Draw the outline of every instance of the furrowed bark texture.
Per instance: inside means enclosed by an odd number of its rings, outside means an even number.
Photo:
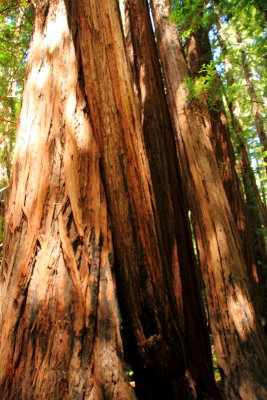
[[[155,208],[158,214],[158,220],[157,224],[162,247],[165,252],[173,271],[173,284],[180,314],[180,324],[185,339],[189,369],[196,382],[196,387],[198,398],[220,398],[215,386],[207,328],[204,324],[205,318],[201,302],[201,298],[188,223],[186,213],[187,209],[182,188],[173,132],[167,106],[158,57],[153,34],[147,0],[127,0],[125,4],[126,14],[126,37],[127,49],[138,96],[140,100],[143,134],[151,172],[151,177],[155,194]],[[175,285],[177,278],[181,281]],[[177,249],[174,254],[175,246]]]
[[[89,399],[93,400],[114,399],[136,399],[132,389],[126,381],[122,366],[122,351],[118,310],[113,279],[113,250],[105,197],[99,171],[99,156],[88,119],[87,108],[83,92],[83,78],[80,74],[79,53],[75,48],[69,26],[75,31],[77,10],[66,9],[64,0],[56,0],[52,2],[37,1],[35,27],[28,63],[28,68],[17,140],[12,182],[6,218],[6,231],[0,289],[1,304],[0,325],[0,391],[2,400],[52,399]]]
[[[118,286],[120,298],[120,304],[124,319],[124,327],[128,333],[130,345],[136,349],[134,368],[139,371],[144,369],[137,382],[147,399],[159,399],[196,398],[195,388],[187,368],[184,343],[180,330],[178,309],[172,283],[173,275],[170,257],[165,254],[161,238],[157,230],[158,217],[154,213],[155,197],[143,142],[139,108],[134,93],[125,53],[124,43],[116,0],[96,0],[79,0],[80,37],[86,90],[93,130],[101,152],[102,173],[106,190],[116,253]],[[173,250],[172,256],[176,257],[175,243],[169,243]]]
[[[255,234],[257,233],[256,231],[260,228],[262,224],[267,225],[267,210],[262,200],[251,165],[246,146],[242,137],[242,127],[238,119],[235,114],[235,104],[229,102],[228,105],[230,114],[236,137],[238,142],[240,155],[241,155],[242,174],[243,178],[244,188],[248,210],[252,215],[250,215],[250,222],[253,226],[252,228]],[[259,259],[264,259],[264,249],[261,257],[259,254]],[[254,244],[258,247],[256,243]]]
[[[238,151],[241,156],[240,164],[241,168],[241,174],[246,202],[246,207],[248,223],[252,236],[254,251],[259,271],[260,279],[265,275],[264,268],[266,271],[266,246],[264,234],[262,231],[262,224],[267,226],[267,210],[265,205],[261,198],[260,192],[257,186],[255,177],[244,141],[242,135],[242,123],[238,117],[240,113],[238,101],[230,101],[226,97],[226,100],[234,133],[238,143]],[[219,19],[217,22],[217,27],[219,34],[219,42],[224,54],[227,54],[227,48],[223,31],[221,27],[221,23]],[[232,71],[230,60],[225,56],[224,59],[225,68],[227,72],[227,80],[231,86],[234,82],[234,77]],[[263,312],[266,316],[267,307],[263,306]]]
[[[258,269],[256,263],[256,256],[255,249],[253,245],[253,230],[250,229],[246,207],[239,179],[236,170],[236,162],[229,127],[220,93],[221,93],[221,82],[219,77],[211,84],[215,87],[210,88],[212,105],[209,104],[209,93],[199,100],[206,126],[209,131],[211,144],[218,164],[220,174],[228,200],[241,240],[242,250],[250,279],[253,284],[255,291],[255,296],[258,297],[259,304],[262,303]],[[203,29],[199,29],[196,33],[191,35],[188,41],[188,64],[191,75],[195,78],[199,76],[199,72],[203,65],[211,62],[212,58],[212,54],[208,36],[208,32]],[[217,93],[215,93],[217,87]]]
[[[267,367],[266,344],[259,317],[254,306],[251,285],[248,279],[241,246],[240,239],[222,183],[218,167],[210,141],[208,132],[204,128],[203,120],[200,112],[186,101],[187,95],[183,82],[188,75],[188,71],[177,35],[176,28],[167,18],[170,12],[170,5],[168,0],[151,0],[157,36],[157,43],[162,64],[167,91],[167,95],[173,123],[175,127],[177,136],[177,144],[182,172],[182,177],[187,187],[188,200],[195,222],[200,258],[206,290],[211,324],[214,337],[216,352],[224,383],[225,395],[228,399],[264,399],[267,395],[267,387],[265,371]]]
[[[262,288],[263,302],[262,310],[261,311],[264,319],[263,323],[266,333],[267,327],[267,265],[266,242],[264,234],[262,231],[262,225],[267,226],[267,217],[266,208],[261,198],[254,174],[251,165],[247,150],[242,135],[242,127],[234,111],[234,104],[229,102],[228,105],[234,130],[238,143],[238,150],[241,157],[240,161],[244,190],[246,197],[246,202],[248,218],[248,222],[252,233],[252,241],[256,258],[258,263],[260,284]]]

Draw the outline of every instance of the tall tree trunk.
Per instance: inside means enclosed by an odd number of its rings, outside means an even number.
[[[203,115],[205,118],[205,123],[209,130],[210,139],[218,165],[220,174],[228,200],[241,240],[242,250],[250,279],[255,288],[255,295],[259,298],[259,302],[262,302],[260,294],[258,270],[257,270],[255,249],[253,243],[253,230],[250,229],[244,198],[241,189],[239,178],[236,171],[236,161],[229,127],[222,99],[222,84],[218,75],[211,84],[207,95],[198,100],[201,102]],[[189,37],[188,44],[188,63],[191,74],[194,78],[199,77],[199,72],[205,63],[207,66],[212,60],[212,53],[209,41],[208,33],[204,28],[199,28],[197,32]]]
[[[242,126],[240,122],[235,114],[235,107],[233,102],[228,102],[229,111],[234,129],[235,135],[236,135],[239,147],[239,152],[242,157],[241,159],[242,167],[242,174],[248,209],[248,212],[252,212],[249,219],[250,222],[253,226],[253,231],[256,232],[263,225],[267,226],[267,211],[265,205],[262,200],[251,165],[247,149],[242,136]],[[261,257],[258,259],[262,259]]]
[[[207,330],[203,323],[204,319],[198,280],[186,212],[187,210],[183,193],[175,146],[174,134],[172,129],[167,107],[159,61],[154,39],[147,1],[143,0],[127,0],[125,4],[126,14],[126,41],[132,72],[135,79],[135,85],[141,105],[143,135],[151,172],[151,178],[155,194],[155,204],[154,208],[158,214],[157,226],[159,231],[165,234],[160,236],[161,245],[173,270],[173,284],[180,314],[180,323],[186,342],[189,369],[197,384],[196,389],[199,398],[220,398],[215,386],[212,367],[210,347]],[[172,257],[174,245],[178,248],[177,257]],[[175,284],[177,279],[181,280]]]
[[[209,312],[217,356],[223,379],[225,395],[228,399],[265,399],[267,395],[267,384],[265,373],[267,366],[266,344],[259,316],[255,307],[251,287],[242,253],[242,248],[240,239],[222,183],[219,170],[207,131],[204,127],[201,112],[198,108],[186,101],[188,94],[184,86],[184,80],[188,75],[188,69],[182,52],[175,25],[167,18],[170,12],[170,5],[168,0],[151,0],[157,37],[157,43],[161,60],[173,124],[176,130],[178,151],[182,168],[182,176],[187,187],[189,203],[195,222],[200,257],[209,308]]]
[[[186,348],[179,323],[180,317],[177,302],[173,289],[173,279],[179,280],[174,277],[173,262],[177,256],[175,237],[168,237],[168,255],[164,246],[164,232],[160,231],[158,224],[161,219],[156,208],[155,193],[146,154],[144,149],[139,107],[134,93],[131,76],[126,57],[118,7],[116,0],[79,0],[79,6],[80,38],[86,90],[94,134],[100,149],[102,173],[106,190],[117,262],[116,267],[119,296],[124,326],[128,333],[128,341],[135,350],[134,366],[137,371],[137,386],[140,385],[139,395],[143,391],[146,399],[157,399],[196,398],[195,385],[188,370]]]
[[[0,290],[1,303],[0,326],[0,384],[1,400],[52,399],[135,399],[135,395],[126,380],[122,365],[122,351],[118,310],[113,277],[113,250],[105,197],[99,171],[99,155],[89,122],[83,88],[79,52],[75,49],[69,23],[74,31],[77,27],[76,10],[66,10],[65,0],[38,1],[36,7],[35,29],[30,52],[17,141],[11,189],[9,195]]]
[[[238,143],[238,149],[241,156],[241,171],[243,179],[243,184],[246,198],[246,202],[248,217],[248,221],[252,235],[255,254],[259,269],[259,278],[262,289],[263,303],[261,310],[264,320],[263,320],[266,331],[267,311],[267,266],[266,245],[264,233],[262,229],[263,226],[267,227],[267,209],[262,201],[253,171],[251,165],[247,150],[242,135],[242,127],[234,111],[234,106],[233,102],[228,102],[229,110],[234,130]]]
[[[266,267],[266,249],[264,233],[262,231],[262,225],[267,226],[267,212],[265,204],[262,200],[248,154],[247,148],[242,135],[242,123],[238,115],[240,115],[240,109],[237,100],[230,102],[227,97],[227,93],[224,93],[229,112],[234,134],[238,143],[238,151],[241,156],[241,162],[242,170],[241,177],[243,184],[246,201],[246,207],[248,222],[252,234],[255,257],[260,270]],[[220,21],[218,18],[217,23],[219,43],[224,55],[224,61],[226,73],[226,78],[228,82],[229,86],[233,85],[234,79],[231,63],[227,55],[228,50],[227,45],[224,39],[224,34],[222,30]]]

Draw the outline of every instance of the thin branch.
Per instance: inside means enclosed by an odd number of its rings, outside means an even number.
[[[11,123],[12,123],[16,125],[17,125],[17,121],[14,121],[3,118],[0,118],[0,121]]]

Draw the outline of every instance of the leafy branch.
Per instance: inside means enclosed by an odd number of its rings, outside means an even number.
[[[197,100],[201,100],[204,95],[208,102],[210,108],[214,107],[218,93],[220,89],[220,84],[218,80],[218,75],[215,67],[215,63],[216,62],[212,61],[207,64],[203,64],[201,70],[200,68],[198,75],[194,78],[188,76],[185,80],[185,86],[188,91],[188,100],[192,101]]]

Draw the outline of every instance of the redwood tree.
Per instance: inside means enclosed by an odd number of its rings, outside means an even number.
[[[258,298],[260,306],[260,311],[263,312],[261,290],[260,274],[256,261],[263,261],[265,257],[263,251],[260,259],[253,242],[256,231],[250,225],[250,210],[246,206],[239,178],[236,169],[236,162],[233,145],[231,139],[230,126],[227,119],[222,98],[222,82],[215,71],[214,77],[207,92],[197,99],[201,108],[202,114],[209,132],[211,144],[218,164],[220,174],[227,197],[236,225],[241,241],[242,251],[249,278],[255,288],[255,300]],[[212,60],[212,53],[207,30],[200,26],[188,39],[187,49],[188,53],[187,58],[191,77],[196,79],[206,74],[201,72],[204,67],[211,64]]]
[[[105,197],[99,170],[99,156],[88,117],[79,60],[68,23],[68,12],[64,1],[59,0],[52,2],[39,1],[36,8],[35,27],[30,53],[17,141],[12,181],[6,218],[6,232],[1,277],[1,314],[0,318],[1,334],[0,387],[1,399],[98,399],[134,399],[135,395],[125,378],[122,363],[122,350],[119,319],[113,275],[113,249]],[[73,28],[77,22],[72,18]]]
[[[178,270],[174,259],[170,261],[174,277],[179,275],[181,291],[173,282],[181,317],[180,321],[186,344],[189,357],[190,372],[195,379],[197,392],[200,398],[219,398],[219,394],[215,389],[213,372],[211,368],[211,360],[210,348],[206,330],[203,325],[203,308],[200,303],[200,292],[196,266],[194,258],[187,218],[188,207],[182,185],[175,146],[174,134],[171,123],[166,100],[158,56],[150,17],[148,4],[146,0],[127,0],[125,4],[126,14],[126,40],[128,52],[136,89],[141,105],[141,112],[144,141],[151,171],[151,179],[155,192],[155,198],[156,208],[159,212],[158,229],[165,233],[162,239],[166,254],[171,255],[173,242],[177,243],[180,264]]]
[[[124,327],[127,331],[129,342],[135,352],[135,365],[141,396],[147,399],[197,398],[196,383],[190,372],[191,367],[180,321],[183,317],[178,305],[179,293],[175,293],[172,280],[179,266],[180,259],[174,238],[170,236],[172,253],[167,254],[163,244],[164,233],[157,224],[159,217],[149,165],[144,147],[138,103],[134,93],[125,53],[117,3],[104,1],[38,0],[36,4],[35,28],[28,63],[28,68],[17,140],[12,182],[9,196],[0,288],[1,304],[0,324],[1,330],[0,390],[2,400],[15,399],[135,399],[135,394],[127,381],[123,369],[120,325],[113,270],[115,268]],[[189,236],[182,214],[180,230]],[[190,261],[190,251],[179,246],[179,251],[189,251],[183,258]]]
[[[143,143],[144,140],[140,117],[140,112],[134,92],[125,52],[124,41],[116,0],[107,2],[103,0],[96,2],[79,0],[79,27],[85,86],[93,129],[101,154],[102,173],[110,211],[112,231],[116,253],[118,285],[120,297],[120,304],[131,345],[135,350],[134,363],[139,372],[137,376],[145,391],[144,398],[175,398],[179,392],[179,396],[196,396],[194,378],[181,329],[182,317],[181,313],[182,289],[179,274],[179,260],[191,262],[190,255],[183,254],[187,249],[178,244],[171,217],[173,211],[169,211],[164,222],[163,211],[158,209],[160,204],[164,204],[164,209],[168,210],[163,201],[159,202],[159,190],[156,186],[154,172],[150,169]],[[162,181],[167,174],[161,173],[158,177],[160,187],[165,188],[166,197],[165,201],[172,207],[169,187]],[[180,229],[188,238],[188,233],[184,213],[179,216]],[[194,304],[200,307],[198,298]]]
[[[184,82],[189,75],[188,69],[177,34],[176,26],[167,18],[170,13],[170,2],[166,0],[151,0],[157,38],[157,44],[162,65],[167,92],[167,96],[173,124],[176,130],[177,146],[183,178],[187,189],[187,193],[195,224],[201,265],[205,284],[211,324],[218,361],[222,374],[225,396],[230,399],[265,399],[267,394],[267,384],[265,374],[267,363],[266,341],[261,325],[261,320],[254,302],[253,291],[248,276],[244,260],[240,238],[236,226],[222,182],[219,169],[209,137],[209,133],[204,124],[201,110],[193,104],[187,101],[188,95]]]
[[[246,206],[246,211],[248,223],[251,232],[252,240],[252,244],[256,260],[258,264],[259,274],[261,276],[261,280],[266,281],[266,278],[264,278],[266,266],[266,246],[264,234],[262,227],[267,225],[267,211],[256,182],[256,178],[252,168],[247,147],[242,133],[243,129],[242,122],[238,116],[240,113],[240,106],[237,99],[229,99],[226,92],[224,95],[227,105],[232,129],[237,145],[237,151],[240,156],[240,160],[239,162],[241,169],[240,174],[243,184]],[[233,85],[235,81],[230,60],[228,54],[228,48],[219,17],[216,22],[218,33],[218,41],[224,57],[224,63],[226,74],[227,85],[229,86]],[[266,305],[263,308],[263,313],[266,317]],[[265,293],[265,299],[266,297],[266,289],[264,289]],[[245,239],[245,246],[247,242]],[[266,283],[262,282],[266,286]]]
[[[137,396],[141,399],[180,399],[216,398],[210,362],[210,355],[192,253],[187,220],[187,208],[181,191],[171,185],[180,185],[175,152],[169,149],[175,144],[168,118],[156,51],[146,53],[148,65],[143,69],[136,65],[139,77],[146,71],[145,79],[136,79],[137,90],[140,94],[140,105],[135,94],[126,56],[117,0],[37,0],[35,23],[18,134],[12,181],[9,197],[0,287],[1,306],[0,321],[0,392],[3,399],[135,399],[136,395],[128,383],[123,370],[123,355],[116,288],[137,382]],[[215,338],[220,365],[226,376],[226,393],[230,399],[237,395],[247,400],[254,390],[259,399],[265,396],[264,384],[265,346],[252,302],[252,295],[244,272],[239,240],[218,172],[213,152],[200,120],[195,118],[193,110],[171,96],[179,94],[182,102],[186,93],[181,86],[187,68],[180,57],[181,74],[172,77],[165,51],[161,55],[165,72],[171,117],[177,136],[182,178],[189,195],[189,204],[198,222],[197,229]],[[160,50],[167,50],[172,58],[174,50],[181,56],[175,35],[168,30],[168,22],[164,19],[167,28],[164,34],[158,29]],[[160,119],[145,106],[145,89],[150,102],[155,95],[159,103],[153,101]],[[154,8],[156,17],[165,5],[162,0]],[[156,144],[148,130],[151,125],[157,131]],[[149,74],[155,74],[156,92],[149,82]],[[205,368],[200,372],[197,357],[205,359]],[[135,1],[146,10],[145,19],[138,20],[148,24],[147,5]],[[237,365],[238,356],[244,373],[244,380]],[[160,136],[160,125],[164,126],[165,137]],[[139,61],[144,59],[144,52],[138,51]],[[196,142],[204,152],[197,155]],[[150,35],[149,50],[153,47],[150,27]],[[133,40],[141,40],[135,31]],[[153,152],[162,153],[162,161]],[[201,337],[197,343],[195,328]],[[204,134],[204,139],[197,135],[197,130]],[[207,184],[215,191],[209,194]],[[155,18],[159,28],[162,21]],[[229,376],[235,373],[236,382]],[[213,386],[208,389],[208,378]],[[171,88],[170,77],[175,78]],[[247,349],[254,351],[253,358]]]

